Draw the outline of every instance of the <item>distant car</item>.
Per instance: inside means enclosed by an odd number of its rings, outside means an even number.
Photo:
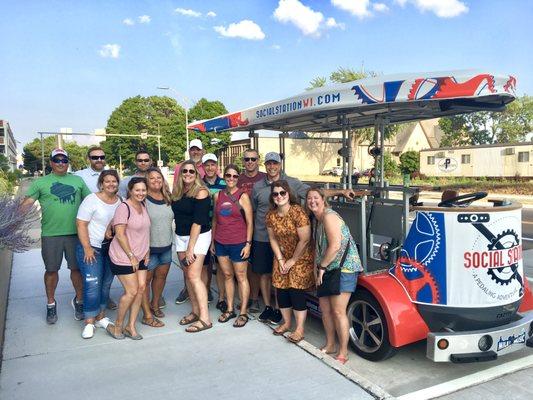
[[[342,167],[333,167],[330,169],[326,169],[322,171],[321,175],[326,175],[341,176],[342,174]]]

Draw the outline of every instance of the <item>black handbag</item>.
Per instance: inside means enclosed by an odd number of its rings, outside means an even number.
[[[322,280],[322,284],[318,286],[316,291],[317,297],[323,297],[335,295],[340,295],[340,288],[341,270],[344,263],[346,259],[349,247],[350,247],[351,241],[346,244],[345,250],[338,268],[326,271],[323,275]]]

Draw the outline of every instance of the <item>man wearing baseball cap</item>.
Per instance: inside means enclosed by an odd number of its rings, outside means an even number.
[[[266,177],[254,184],[252,195],[252,203],[254,211],[254,232],[253,237],[251,262],[253,271],[260,275],[260,287],[263,300],[265,304],[265,308],[258,318],[261,322],[270,322],[273,324],[279,324],[282,319],[281,312],[276,308],[272,308],[271,303],[271,281],[274,255],[270,245],[265,220],[266,215],[270,207],[271,183],[282,179],[287,181],[291,190],[301,201],[305,201],[305,199],[309,186],[303,183],[297,178],[287,176],[281,169],[281,162],[282,158],[280,154],[275,152],[269,152],[265,156]],[[355,197],[355,193],[351,190],[333,189],[325,190],[326,196],[343,196],[351,199]]]
[[[45,267],[44,280],[47,299],[47,309],[46,320],[48,324],[54,324],[57,320],[57,308],[55,293],[59,277],[58,273],[64,256],[70,271],[71,280],[76,293],[75,297],[71,300],[71,304],[74,309],[74,319],[79,320],[83,319],[82,289],[83,283],[76,259],[75,248],[78,241],[76,225],[77,212],[82,200],[91,192],[81,177],[68,173],[69,161],[68,153],[62,149],[56,149],[51,152],[50,159],[50,165],[52,172],[34,181],[28,190],[23,206],[31,207],[35,201],[39,201],[42,216],[41,225],[41,251]]]
[[[200,139],[194,139],[189,142],[188,154],[189,152],[189,158],[196,163],[196,167],[202,179],[205,175],[205,171],[204,166],[202,162],[202,157],[204,154],[203,145]],[[173,184],[175,185],[179,176],[180,171],[182,163],[178,163],[174,170],[174,177]]]

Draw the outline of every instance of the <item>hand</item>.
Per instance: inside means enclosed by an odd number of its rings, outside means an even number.
[[[286,274],[284,266],[285,264],[285,259],[277,259],[277,261],[279,268],[281,274]]]
[[[294,266],[296,262],[294,259],[290,258],[291,259],[286,260],[284,264],[284,272],[282,273],[286,274],[289,272],[292,267],[293,266]]]
[[[241,249],[240,255],[242,259],[248,259],[250,254],[251,247],[250,243],[246,243],[242,250]]]
[[[130,262],[132,263],[132,268],[135,273],[139,268],[139,260],[133,255],[132,255],[128,258],[130,258]]]
[[[113,233],[111,228],[109,226],[106,230],[105,235],[105,239],[109,239],[108,240],[113,238]]]
[[[89,248],[84,248],[84,262],[88,264],[92,264],[97,261],[96,260],[94,249],[91,247],[87,247]]]
[[[210,251],[212,255],[215,255],[215,245],[213,241],[210,246]]]
[[[318,269],[317,274],[316,283],[317,287],[321,285],[322,283],[323,276],[325,272],[324,270],[320,269]]]
[[[188,248],[185,253],[185,259],[186,259],[188,264],[190,265],[193,264],[196,259],[196,255],[194,254],[193,249],[190,249]]]
[[[151,253],[147,252],[144,258],[145,267],[146,266],[148,266],[150,258],[150,254]]]
[[[353,190],[349,189],[342,189],[341,192],[342,196],[349,200],[351,200],[355,199],[356,195],[356,194]]]

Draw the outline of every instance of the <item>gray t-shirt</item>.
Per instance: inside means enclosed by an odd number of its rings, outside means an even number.
[[[135,173],[134,175],[125,177],[120,181],[119,186],[118,194],[124,199],[126,199],[127,198],[128,186],[129,181],[134,177],[145,177],[145,175],[143,174]]]
[[[168,205],[162,200],[157,200],[147,195],[146,200],[146,206],[151,223],[150,230],[150,251],[153,253],[158,253],[163,252],[171,248],[174,239],[174,235],[172,225],[174,218],[174,214],[170,205]]]
[[[269,242],[269,239],[265,221],[266,215],[270,208],[270,204],[269,200],[271,191],[271,183],[266,178],[254,183],[252,195],[252,203],[254,211],[254,229],[253,240],[263,242]],[[299,179],[287,176],[283,172],[280,177],[280,180],[285,180],[287,181],[292,192],[303,201],[309,188],[307,184],[302,183]]]

